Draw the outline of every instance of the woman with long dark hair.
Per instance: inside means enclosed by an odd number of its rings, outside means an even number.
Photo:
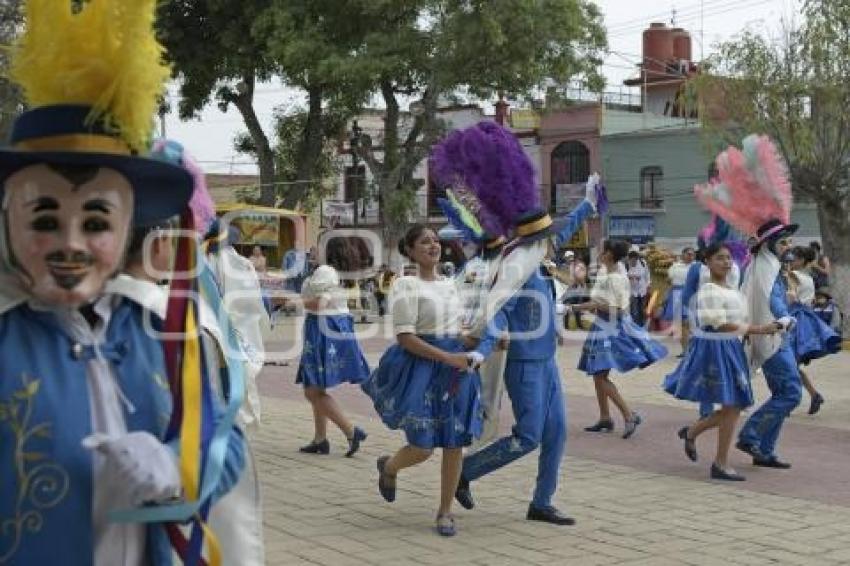
[[[630,408],[608,376],[613,368],[622,374],[637,368],[644,368],[667,355],[667,348],[651,338],[645,330],[634,323],[629,315],[630,297],[629,281],[621,271],[619,265],[627,256],[629,247],[625,241],[606,240],[599,260],[604,268],[604,273],[598,275],[590,296],[590,301],[579,305],[573,305],[571,309],[595,311],[596,318],[584,345],[578,368],[593,377],[600,414],[598,422],[584,429],[589,432],[611,432],[614,427],[609,408],[609,399],[618,407],[624,420],[624,439],[631,437],[642,420],[640,416]]]
[[[727,277],[732,267],[732,256],[727,246],[721,243],[710,244],[703,251],[704,262],[710,273],[710,280],[697,292],[695,309],[696,321],[686,354],[674,372],[665,378],[664,390],[677,398],[704,404],[720,404],[720,409],[688,426],[681,428],[677,434],[684,442],[684,449],[689,459],[697,462],[696,438],[705,431],[714,428],[719,429],[716,455],[711,467],[710,478],[731,481],[742,481],[746,479],[727,466],[727,459],[740,411],[754,403],[750,379],[749,366],[741,339],[742,335],[771,334],[779,332],[781,327],[774,323],[747,327],[745,301],[741,293],[728,285]]]
[[[392,456],[384,455],[377,460],[379,493],[389,502],[395,501],[397,474],[403,470],[423,462],[431,456],[435,448],[442,448],[441,492],[436,524],[438,534],[452,537],[456,532],[451,506],[460,476],[463,447],[470,445],[481,432],[480,380],[477,372],[470,370],[481,358],[467,353],[460,338],[462,310],[461,300],[454,281],[439,274],[441,247],[436,232],[418,223],[411,227],[399,244],[399,251],[417,267],[417,274],[400,277],[394,283],[391,295],[391,309],[396,342],[383,356],[377,369],[361,387],[374,402],[375,409],[389,428],[403,430],[408,443]]]

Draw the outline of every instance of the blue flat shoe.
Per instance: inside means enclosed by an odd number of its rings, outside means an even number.
[[[360,443],[366,439],[368,435],[365,431],[358,427],[354,427],[353,433],[352,437],[348,439],[349,446],[349,450],[346,452],[345,457],[349,458],[359,451],[360,447]]]
[[[440,536],[447,537],[452,537],[456,535],[456,529],[454,517],[449,514],[441,514],[437,516],[436,527],[437,532]]]

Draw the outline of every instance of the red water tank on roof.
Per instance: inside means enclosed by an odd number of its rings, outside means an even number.
[[[681,28],[672,28],[674,58],[678,61],[692,61],[692,44],[690,34],[685,30]]]
[[[651,23],[649,28],[643,32],[643,64],[648,73],[649,78],[652,78],[654,73],[666,73],[666,64],[674,60],[674,49],[673,30],[669,28],[663,23]]]

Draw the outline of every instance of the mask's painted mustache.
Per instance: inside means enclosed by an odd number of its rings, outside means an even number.
[[[74,252],[69,254],[63,251],[57,251],[49,254],[45,257],[50,273],[54,278],[58,286],[66,290],[70,290],[77,286],[80,282],[87,274],[90,268],[94,263],[94,259],[91,255],[84,252]]]

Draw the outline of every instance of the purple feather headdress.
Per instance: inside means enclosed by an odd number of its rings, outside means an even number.
[[[712,215],[711,221],[699,231],[697,240],[699,248],[704,248],[716,243],[722,243],[728,248],[733,259],[739,268],[744,268],[749,262],[751,257],[746,242],[734,236],[730,225],[720,217],[716,215]]]
[[[493,122],[480,122],[474,126],[461,130],[454,131],[432,149],[431,158],[431,171],[439,185],[472,194],[481,205],[476,213],[486,231],[493,234],[506,235],[512,230],[519,216],[540,208],[540,194],[536,183],[533,165],[515,136],[507,129]]]

